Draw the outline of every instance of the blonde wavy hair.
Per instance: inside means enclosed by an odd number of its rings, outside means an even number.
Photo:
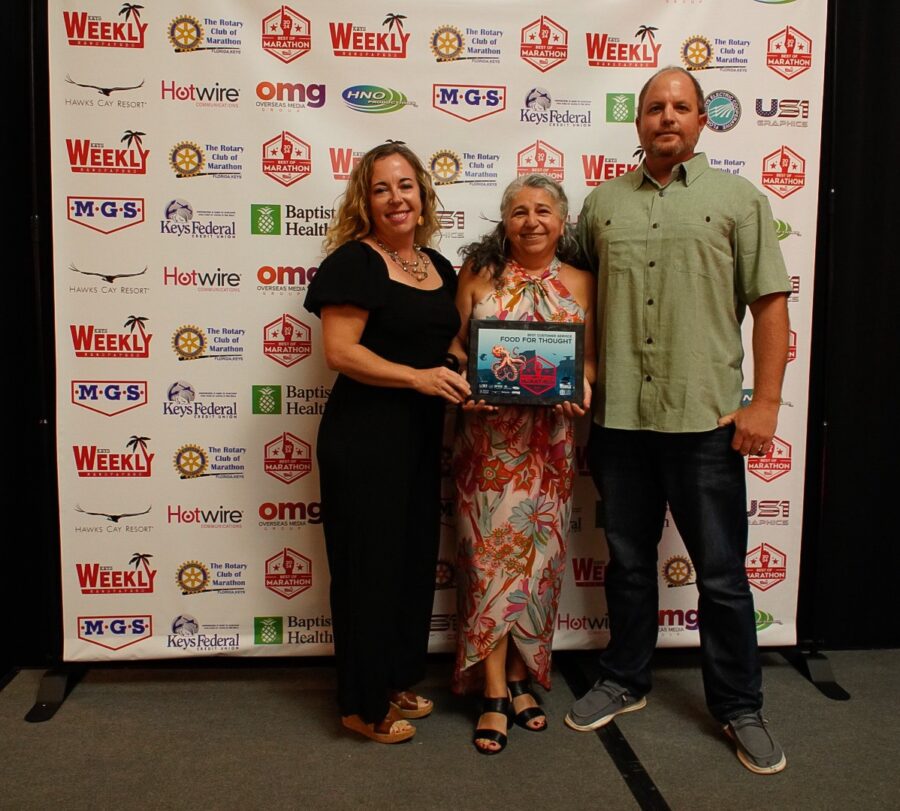
[[[438,201],[430,176],[417,156],[403,143],[389,141],[368,151],[353,169],[341,202],[328,228],[323,244],[324,253],[329,254],[347,242],[363,238],[371,233],[372,228],[368,203],[374,163],[383,158],[396,154],[406,159],[414,169],[421,196],[423,224],[416,227],[414,238],[416,244],[429,246],[432,236],[441,229],[437,219],[436,208]]]

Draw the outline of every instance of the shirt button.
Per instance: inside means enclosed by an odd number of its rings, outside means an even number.
[[[659,193],[660,198],[665,196],[665,192],[661,190]]]
[[[649,263],[649,267],[655,267],[655,261],[650,261]]]
[[[651,298],[647,300],[647,305],[652,305],[654,304],[654,300]]]
[[[652,379],[650,375],[646,375],[645,377],[645,381],[647,382],[651,382],[652,380]]]
[[[646,340],[647,345],[648,344],[652,344],[653,343],[653,339],[652,337],[648,337]]]
[[[654,229],[658,228],[658,223],[653,223],[652,226]]]

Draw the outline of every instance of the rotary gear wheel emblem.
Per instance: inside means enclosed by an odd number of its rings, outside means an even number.
[[[168,29],[168,39],[177,52],[189,52],[197,49],[203,40],[204,34],[203,27],[195,17],[188,15],[179,15],[170,22]]]
[[[203,357],[207,344],[205,335],[201,329],[194,325],[185,325],[177,329],[172,338],[172,347],[181,360],[191,360]]]
[[[462,165],[458,154],[450,150],[440,150],[432,155],[430,161],[429,166],[430,172],[436,185],[447,185],[457,182],[461,173]]]
[[[711,43],[704,37],[699,35],[695,35],[682,42],[682,59],[688,71],[701,70],[709,67],[713,57]]]
[[[463,53],[465,42],[464,37],[458,29],[449,25],[443,25],[432,32],[430,40],[430,47],[438,62],[452,61],[458,58]]]
[[[680,555],[676,555],[668,559],[663,566],[663,577],[670,586],[680,586],[687,585],[692,582],[693,571],[693,566],[689,558]]]
[[[170,150],[169,157],[170,164],[178,177],[192,177],[201,173],[205,163],[205,153],[199,145],[190,141],[183,141],[178,143]]]
[[[208,466],[209,461],[207,452],[201,446],[193,444],[187,444],[179,448],[176,453],[173,460],[175,469],[180,475],[182,479],[188,479],[200,477],[204,474]]]
[[[196,594],[207,590],[207,586],[209,582],[209,571],[203,563],[195,560],[191,560],[183,563],[179,566],[176,572],[176,582],[178,586],[184,594]]]

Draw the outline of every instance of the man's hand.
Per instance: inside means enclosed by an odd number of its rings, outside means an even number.
[[[745,456],[749,454],[761,456],[765,455],[770,451],[777,423],[779,404],[753,400],[750,404],[718,419],[719,427],[735,424],[735,432],[732,442],[732,448]]]

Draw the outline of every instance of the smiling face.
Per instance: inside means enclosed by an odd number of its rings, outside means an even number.
[[[394,249],[398,249],[412,245],[418,219],[423,209],[420,189],[413,166],[400,154],[392,154],[374,161],[368,195],[369,213],[372,229],[376,237]]]
[[[512,259],[526,269],[542,269],[548,267],[556,252],[557,246],[565,227],[565,222],[560,213],[560,204],[546,189],[531,187],[523,187],[511,201],[504,223],[507,238]]]
[[[702,129],[706,122],[707,114],[698,107],[697,92],[690,78],[678,71],[660,73],[647,88],[636,125],[640,143],[649,159],[659,159],[672,165],[687,160],[692,157]]]

